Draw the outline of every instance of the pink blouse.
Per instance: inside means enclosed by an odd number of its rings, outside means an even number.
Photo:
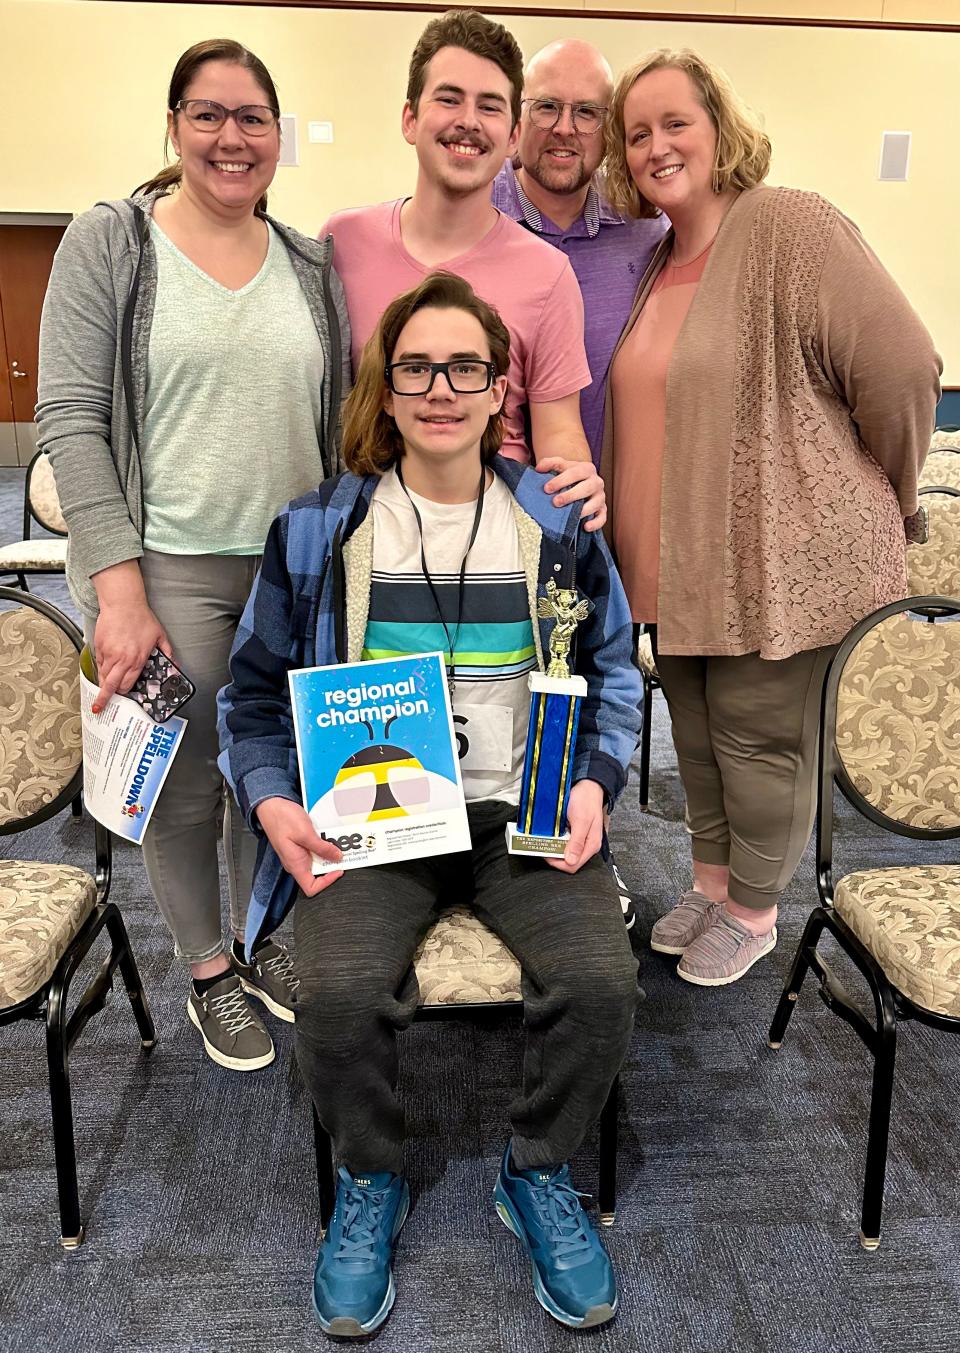
[[[656,623],[659,574],[661,483],[665,433],[667,378],[673,349],[709,258],[712,242],[694,259],[679,268],[669,261],[658,276],[635,323],[614,360],[611,377],[617,486],[613,519],[613,533],[618,565],[635,622]]]

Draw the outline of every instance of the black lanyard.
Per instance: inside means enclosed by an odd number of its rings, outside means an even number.
[[[439,620],[444,632],[449,653],[448,685],[452,698],[456,682],[455,653],[463,618],[466,567],[467,559],[476,539],[481,521],[484,500],[486,467],[481,464],[481,470],[476,509],[469,541],[460,566],[456,626],[452,639],[447,624],[444,619],[438,594],[426,562],[422,521],[419,511],[404,482],[400,462],[396,466],[397,478],[412,507],[417,524],[420,541],[421,568],[435,606]]]

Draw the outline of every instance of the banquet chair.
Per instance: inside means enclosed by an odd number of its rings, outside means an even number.
[[[920,489],[920,503],[926,519],[927,537],[923,543],[909,543],[906,552],[909,594],[914,597],[936,595],[960,598],[960,488],[944,485]]]
[[[931,438],[930,452],[945,448],[951,448],[960,451],[960,426],[952,425],[938,425]]]
[[[52,469],[46,453],[38,451],[27,468],[24,493],[23,539],[0,546],[0,576],[13,576],[22,591],[28,591],[27,576],[35,574],[64,574],[66,569],[67,527],[61,511]],[[34,521],[54,537],[31,537],[31,527]]]
[[[121,914],[108,899],[111,875],[110,835],[95,822],[95,874],[74,866],[0,856],[0,1027],[22,1020],[42,1020],[45,1028],[62,1246],[71,1251],[83,1242],[84,1228],[80,1213],[70,1077],[70,1053],[90,1018],[105,1006],[118,968],[133,1009],[143,1049],[153,1048],[156,1033]],[[78,797],[83,776],[78,662],[83,637],[71,621],[48,602],[13,588],[0,589],[0,837],[26,831],[58,814]],[[111,948],[68,1014],[72,980],[98,936],[106,929]]]
[[[769,1047],[780,1048],[808,971],[814,970],[825,1006],[854,1029],[874,1059],[859,1243],[869,1251],[879,1246],[898,1026],[910,1019],[946,1032],[960,1033],[960,864],[930,862],[861,869],[836,877],[833,854],[836,790],[868,821],[899,837],[930,844],[960,838],[960,623],[960,599],[931,595],[893,603],[868,616],[848,633],[833,660],[825,683],[820,732],[816,866],[820,902],[808,919],[770,1027]],[[863,1013],[817,945],[826,929],[863,976],[872,997],[873,1019]]]
[[[919,479],[920,489],[945,486],[960,489],[960,434],[954,434],[957,439],[955,445],[944,444],[938,447],[932,447],[928,455]]]

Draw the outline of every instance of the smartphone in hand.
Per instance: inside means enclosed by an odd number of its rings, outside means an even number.
[[[195,693],[195,686],[167,655],[158,648],[154,648],[131,689],[125,693],[127,697],[137,702],[156,723],[164,723],[186,703]]]
[[[928,510],[922,503],[917,512],[911,516],[904,519],[904,528],[907,544],[926,544],[929,540],[929,523]]]

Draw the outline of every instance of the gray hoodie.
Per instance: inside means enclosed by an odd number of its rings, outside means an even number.
[[[63,512],[69,529],[67,579],[73,599],[84,614],[93,618],[99,609],[91,575],[114,564],[142,556],[143,508],[140,451],[146,383],[146,363],[156,289],[156,257],[147,226],[158,193],[98,204],[70,224],[56,253],[41,320],[37,418],[40,446],[50,457]],[[268,217],[284,243],[309,306],[324,352],[322,396],[323,424],[318,433],[326,476],[340,471],[337,430],[340,402],[350,386],[350,331],[343,289],[332,267],[332,240],[314,241]]]

